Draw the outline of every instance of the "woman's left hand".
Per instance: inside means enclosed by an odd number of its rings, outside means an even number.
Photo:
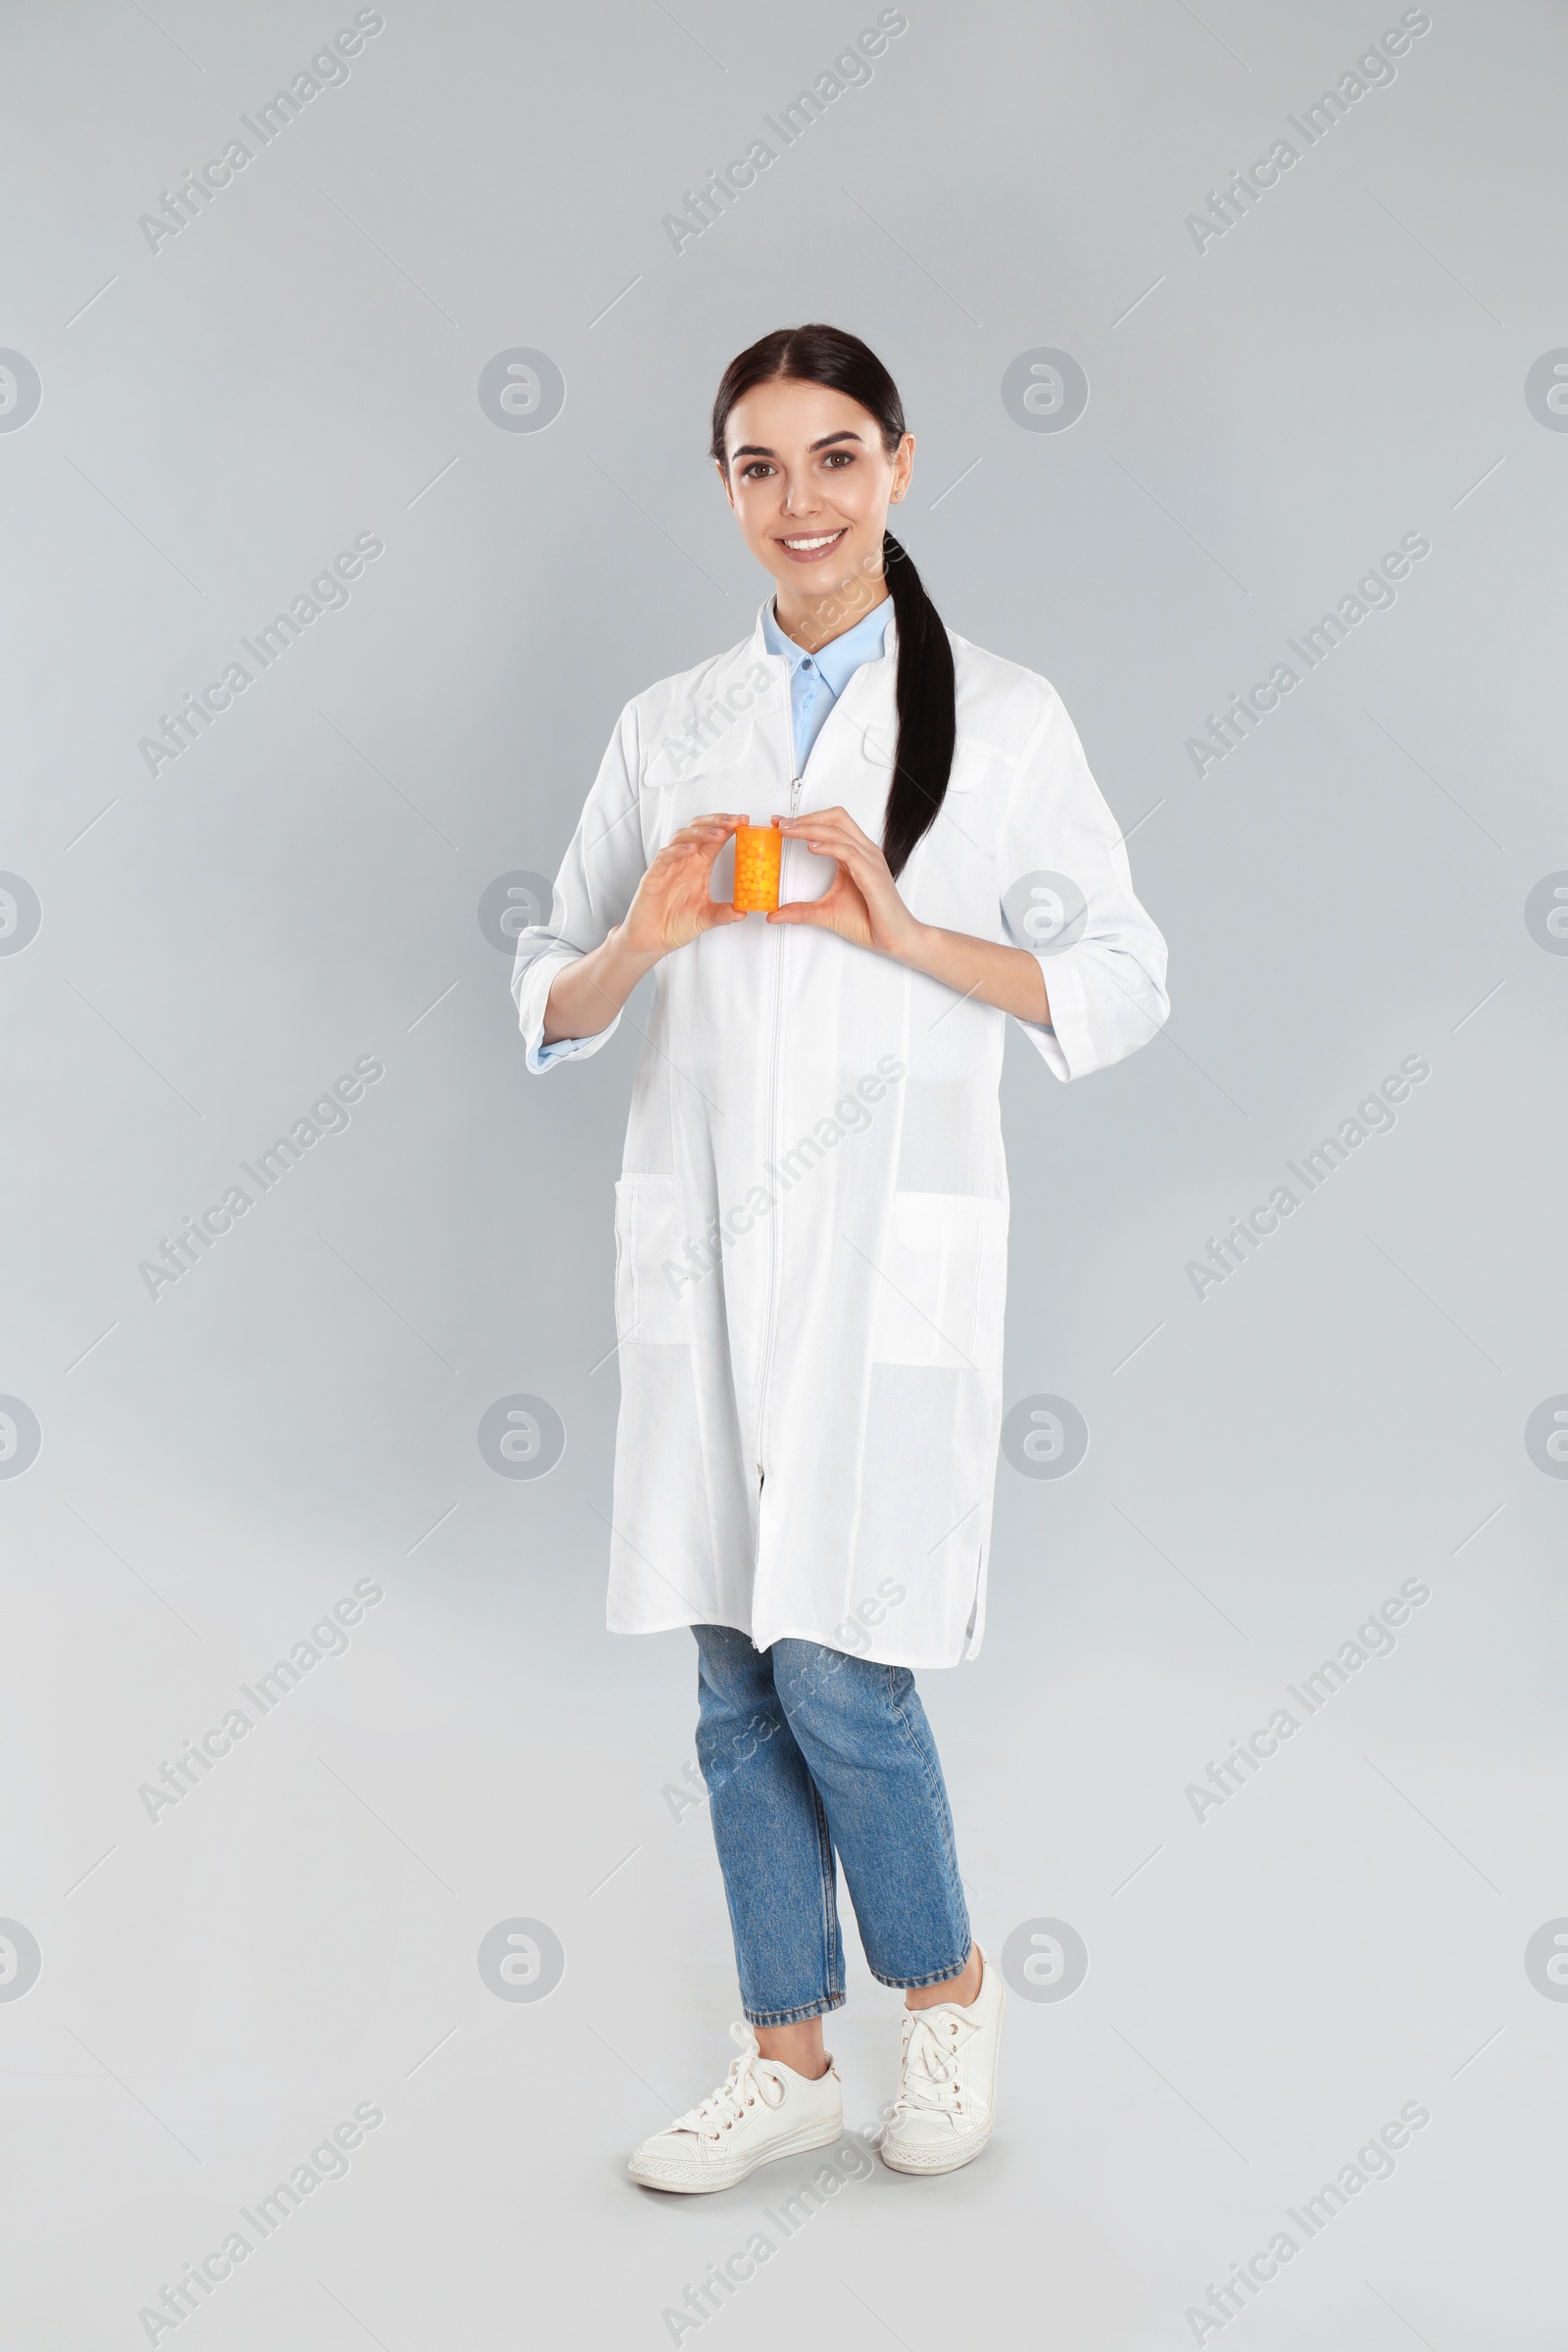
[[[765,917],[770,922],[808,924],[828,928],[853,944],[903,959],[910,954],[922,928],[903,902],[881,848],[869,839],[842,807],[776,821],[784,837],[803,840],[808,852],[835,859],[837,869],[828,891],[818,899],[787,902]]]

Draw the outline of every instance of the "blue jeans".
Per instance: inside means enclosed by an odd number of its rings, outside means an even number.
[[[734,1628],[698,1625],[700,1706],[697,1744],[731,1918],[744,2014],[754,2026],[780,2026],[822,2015],[846,2000],[836,1896],[836,1860],[842,1860],[867,1963],[879,1982],[904,1988],[929,1985],[962,1972],[972,1943],[941,1764],[910,1671],[786,1638],[761,1653]]]

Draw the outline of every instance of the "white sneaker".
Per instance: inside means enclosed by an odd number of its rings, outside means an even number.
[[[743,2054],[731,2063],[725,2082],[698,2107],[641,2144],[629,2159],[628,2171],[635,2181],[667,2190],[696,2194],[727,2187],[745,2180],[759,2166],[787,2155],[831,2144],[843,2135],[841,2081],[830,2057],[822,2078],[811,2082],[776,2060],[762,2059],[751,2025],[738,2021],[730,2030]]]
[[[899,2089],[880,2153],[890,2168],[912,2175],[956,2171],[978,2156],[989,2142],[994,2123],[1000,2039],[1006,1995],[1001,1975],[981,1951],[982,1984],[972,2004],[945,2002],[903,2014]]]

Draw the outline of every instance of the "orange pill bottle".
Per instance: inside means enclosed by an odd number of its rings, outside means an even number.
[[[736,830],[733,906],[746,911],[768,911],[778,908],[781,857],[783,838],[776,826],[741,826]]]

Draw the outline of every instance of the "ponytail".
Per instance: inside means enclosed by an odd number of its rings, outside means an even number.
[[[884,819],[882,847],[895,880],[935,819],[946,796],[956,742],[955,666],[948,633],[907,554],[891,532],[884,531],[883,567],[898,625],[897,702],[898,738]],[[897,449],[906,430],[901,397],[887,368],[858,337],[818,322],[770,333],[732,360],[724,373],[714,403],[710,453],[722,468],[725,464],[725,427],[735,402],[759,384],[783,378],[819,384],[847,395],[875,418],[889,456]]]
[[[885,811],[882,846],[893,877],[898,879],[913,850],[936,819],[947,791],[956,743],[955,664],[948,633],[907,554],[891,532],[884,532],[883,562],[898,627],[897,706],[899,726],[894,771]]]

